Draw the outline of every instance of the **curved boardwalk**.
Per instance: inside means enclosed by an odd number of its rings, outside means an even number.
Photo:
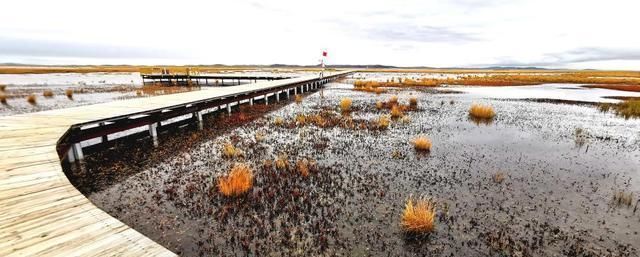
[[[4,117],[0,118],[0,256],[173,256],[173,253],[96,207],[70,183],[61,168],[60,159],[56,150],[57,142],[72,125],[86,123],[107,118],[160,109],[182,104],[272,88],[290,84],[318,80],[312,76],[265,82],[146,98],[142,98],[57,110]]]

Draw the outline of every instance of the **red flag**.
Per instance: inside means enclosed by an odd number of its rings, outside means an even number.
[[[323,57],[327,57],[327,51],[323,51],[323,54],[322,52]]]

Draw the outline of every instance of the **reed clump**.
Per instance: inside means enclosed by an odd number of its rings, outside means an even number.
[[[499,184],[503,182],[505,180],[506,176],[503,172],[496,172],[495,174],[494,172],[493,178],[494,182]]]
[[[488,105],[477,104],[473,103],[469,110],[469,115],[473,117],[473,118],[484,119],[490,119],[494,118],[495,114],[495,112],[492,106]]]
[[[640,118],[640,100],[632,99],[630,100],[626,100],[619,103],[603,103],[598,106],[600,111],[604,112],[613,111],[617,115],[622,117],[626,119],[635,118]]]
[[[400,118],[403,116],[403,111],[401,107],[397,105],[393,105],[391,108],[391,117],[395,119]]]
[[[436,211],[435,204],[429,199],[423,199],[423,198],[415,200],[410,197],[406,202],[404,210],[401,217],[401,226],[405,231],[410,233],[421,234],[433,232],[435,228],[435,221]]]
[[[633,193],[631,192],[627,193],[623,191],[618,191],[614,193],[613,200],[614,204],[615,204],[619,206],[623,205],[627,206],[631,206],[633,201]]]
[[[288,155],[284,153],[282,153],[276,158],[275,165],[278,170],[284,170],[288,169],[289,166]]]
[[[387,115],[383,115],[378,118],[377,125],[378,129],[386,129],[389,127],[390,123],[390,119]]]
[[[342,112],[349,112],[351,108],[352,103],[352,99],[347,97],[346,98],[342,98],[339,105]]]
[[[274,120],[274,125],[278,126],[282,126],[284,123],[284,119],[281,117],[276,117]]]
[[[227,158],[233,158],[239,155],[240,155],[240,150],[230,143],[225,143],[222,148],[222,152],[224,157]]]
[[[68,99],[72,100],[73,98],[74,93],[73,89],[66,89],[65,91],[65,95],[66,95]]]
[[[414,146],[414,148],[418,151],[422,151],[427,152],[431,150],[432,144],[430,139],[425,136],[417,136],[412,142]]]
[[[417,97],[411,97],[409,100],[409,104],[410,108],[415,109],[417,108],[418,104],[418,102]]]
[[[37,100],[36,95],[32,94],[31,93],[28,97],[27,95],[27,102],[33,105],[36,105],[37,104]]]
[[[229,173],[228,175],[218,178],[217,186],[219,190],[223,195],[228,196],[238,196],[243,194],[247,192],[252,187],[253,183],[253,174],[251,170],[246,164],[236,163]]]
[[[44,90],[43,92],[43,96],[47,98],[50,98],[54,96],[54,94],[52,90]]]

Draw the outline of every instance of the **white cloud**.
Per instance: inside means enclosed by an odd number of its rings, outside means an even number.
[[[440,1],[435,0],[363,1],[330,0],[322,1],[245,1],[237,0],[207,1],[192,0],[178,1],[136,1],[22,0],[3,3],[3,13],[0,17],[0,62],[76,63],[189,64],[270,64],[274,63],[313,64],[318,60],[321,49],[328,49],[331,63],[350,64],[383,64],[404,66],[471,67],[490,65],[539,65],[547,67],[633,69],[640,67],[640,34],[635,33],[640,2],[629,0],[589,1],[567,0],[462,0]]]

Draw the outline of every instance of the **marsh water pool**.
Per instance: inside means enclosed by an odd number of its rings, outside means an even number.
[[[616,204],[612,198],[617,191],[640,194],[640,120],[627,120],[599,111],[591,104],[572,104],[532,101],[526,99],[568,91],[561,98],[581,103],[612,93],[577,89],[569,85],[525,87],[519,89],[489,88],[483,90],[470,88],[424,89],[419,88],[391,89],[380,95],[354,91],[350,84],[332,83],[320,92],[307,95],[301,103],[285,102],[276,105],[245,107],[229,116],[223,113],[206,117],[203,131],[192,125],[160,136],[160,146],[154,149],[148,139],[140,139],[137,144],[124,144],[87,156],[83,164],[65,166],[68,177],[95,205],[181,256],[264,256],[298,256],[321,255],[358,256],[638,256],[640,217],[636,201],[630,206]],[[399,224],[401,212],[407,199],[413,196],[430,197],[437,205],[436,231],[428,235],[418,237],[404,233]],[[216,180],[238,162],[249,164],[255,176],[254,186],[247,194],[236,198],[224,197],[216,189]],[[390,111],[376,108],[376,101],[386,101],[396,94],[404,105],[410,97],[418,98],[418,109],[405,112],[405,118],[393,120],[388,129],[375,129],[375,121]],[[467,116],[471,103],[491,104],[498,113],[492,122],[478,123]],[[434,145],[429,153],[417,153],[410,141],[419,135],[427,135]],[[296,161],[310,160],[316,163],[308,177],[296,172]],[[323,116],[328,122],[323,126],[295,119],[299,114]],[[233,158],[223,158],[221,150],[224,143],[233,144],[243,153]],[[344,116],[337,108],[339,101],[346,96],[353,100],[350,114]],[[289,167],[282,170],[265,164],[278,159],[285,159]],[[497,172],[505,174],[505,180],[498,184],[493,178]],[[284,125],[273,124],[276,117],[284,118]]]

